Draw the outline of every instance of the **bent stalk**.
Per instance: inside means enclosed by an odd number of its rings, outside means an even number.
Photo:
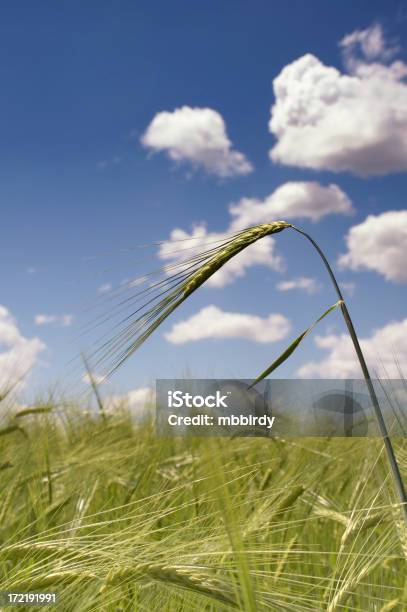
[[[373,384],[355,329],[345,302],[331,267],[326,257],[318,245],[311,236],[302,230],[292,225],[292,229],[301,234],[312,244],[320,256],[328,272],[335,289],[340,302],[340,308],[356,352],[375,412],[375,414],[393,476],[396,487],[402,506],[402,511],[407,525],[407,497],[405,488],[386,425]]]

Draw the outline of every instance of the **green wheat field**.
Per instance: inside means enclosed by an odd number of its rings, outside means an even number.
[[[404,584],[407,538],[380,439],[306,438],[289,439],[245,438],[159,438],[154,431],[153,413],[137,424],[124,405],[109,413],[96,413],[85,406],[52,400],[19,410],[11,405],[4,407],[0,435],[1,458],[0,475],[1,591],[44,591],[58,594],[57,611],[181,611],[340,610],[385,611],[406,609],[407,591]],[[393,440],[402,471],[407,472],[407,447],[404,441]]]

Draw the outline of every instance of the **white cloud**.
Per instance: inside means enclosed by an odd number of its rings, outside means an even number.
[[[287,182],[278,188],[262,201],[252,198],[242,198],[237,204],[233,204],[229,209],[233,219],[230,230],[236,231],[255,224],[267,222],[276,219],[287,220],[297,218],[307,218],[315,222],[330,214],[336,214],[347,215],[352,214],[353,210],[351,202],[345,193],[336,185],[323,186],[316,182]]]
[[[223,177],[249,174],[253,169],[252,165],[243,154],[233,149],[232,144],[228,137],[224,120],[218,112],[209,108],[193,108],[185,106],[176,109],[172,112],[160,112],[154,117],[141,138],[141,143],[146,147],[154,151],[163,151],[173,160],[177,162],[190,162],[195,167],[204,168],[208,173]]]
[[[45,344],[37,337],[29,339],[25,338],[18,329],[16,321],[5,307],[0,305],[0,345],[4,350],[0,354],[0,388],[8,387],[16,383],[22,377],[29,372],[36,363],[39,353],[46,348]]]
[[[282,281],[277,284],[277,289],[280,291],[286,291],[298,289],[310,294],[314,294],[318,292],[321,288],[320,284],[315,278],[303,277],[299,277],[293,279]]]
[[[53,324],[58,325],[64,327],[70,326],[74,318],[74,316],[70,314],[58,315],[54,315],[38,314],[34,317],[34,321],[37,326],[41,326]]]
[[[385,62],[391,59],[399,50],[398,46],[389,47],[385,39],[382,27],[378,23],[364,30],[357,30],[346,36],[340,41],[340,46],[343,51],[345,64],[349,70],[353,71],[362,63],[376,61]]]
[[[204,308],[188,319],[175,324],[169,332],[164,335],[170,343],[179,344],[211,338],[242,338],[261,343],[276,342],[286,337],[290,330],[291,326],[287,318],[280,314],[271,314],[265,318],[253,315],[224,311],[213,305]]]
[[[370,215],[361,223],[351,228],[346,237],[347,253],[339,257],[339,265],[343,268],[349,268],[353,270],[373,270],[384,276],[388,280],[399,282],[407,282],[407,267],[406,263],[407,249],[407,210],[385,212],[376,216]]]
[[[407,319],[397,322],[392,322],[379,329],[375,330],[371,336],[360,340],[361,347],[372,375],[378,375],[391,378],[399,378],[400,374],[397,368],[397,361],[403,371],[407,365]],[[300,368],[298,374],[304,378],[363,378],[355,353],[353,346],[348,334],[339,335],[317,336],[315,340],[317,346],[328,351],[328,355],[321,361],[311,361]]]
[[[407,85],[404,80],[407,74],[407,65],[399,60],[388,65],[378,62],[387,60],[395,50],[386,47],[380,27],[376,26],[368,30],[355,32],[344,38],[341,44],[346,65],[351,74],[345,74],[333,67],[326,66],[315,56],[307,54],[284,67],[273,83],[275,103],[271,110],[269,128],[278,141],[269,153],[273,161],[295,166],[336,171],[349,171],[362,176],[383,174],[407,169]],[[361,47],[360,59],[355,54],[355,46]]]
[[[123,405],[131,411],[136,416],[142,416],[148,412],[155,401],[155,391],[149,387],[141,387],[132,390],[122,395],[117,395],[107,398],[107,400],[109,411],[113,411],[118,407]]]
[[[353,210],[350,200],[336,185],[322,186],[315,182],[290,182],[283,185],[263,200],[244,198],[229,207],[231,222],[225,232],[208,232],[204,224],[195,225],[191,233],[178,228],[172,231],[169,239],[160,246],[158,256],[170,264],[181,262],[190,255],[215,247],[216,242],[220,243],[229,238],[234,233],[249,226],[279,219],[308,218],[315,222],[329,214],[351,214]],[[283,260],[275,251],[275,238],[267,237],[253,244],[229,261],[206,282],[207,286],[222,287],[243,276],[248,268],[255,265],[264,265],[279,272],[284,269]]]

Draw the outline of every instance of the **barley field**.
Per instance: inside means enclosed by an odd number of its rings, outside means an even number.
[[[407,538],[401,513],[396,501],[382,442],[378,439],[311,438],[281,439],[253,438],[161,438],[156,435],[152,415],[137,423],[124,405],[100,415],[80,404],[54,400],[19,410],[10,405],[4,409],[0,433],[1,465],[0,535],[1,591],[44,591],[58,594],[58,602],[54,608],[63,611],[114,611],[177,612],[242,610],[247,611],[402,611],[406,604],[405,569]],[[407,472],[407,447],[404,441],[393,441],[402,470]]]

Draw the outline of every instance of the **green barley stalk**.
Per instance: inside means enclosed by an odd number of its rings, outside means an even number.
[[[362,370],[374,409],[379,428],[393,476],[395,486],[401,503],[406,525],[407,525],[407,497],[403,481],[386,425],[380,406],[373,384],[353,323],[332,269],[326,257],[318,245],[309,234],[294,226],[290,227],[302,235],[311,243],[318,253],[322,260],[327,270],[340,302],[340,307],[360,365]]]
[[[261,374],[255,380],[253,385],[263,379],[280,365],[293,353],[304,338],[311,332],[315,325],[336,308],[340,308],[351,339],[366,383],[385,448],[406,524],[407,524],[407,496],[394,451],[372,381],[352,320],[332,269],[326,257],[318,245],[309,234],[291,224],[284,221],[275,221],[265,224],[260,224],[241,231],[208,250],[167,268],[176,270],[174,274],[135,295],[136,300],[148,296],[147,301],[119,323],[125,325],[118,334],[97,348],[94,353],[98,358],[97,364],[109,361],[113,354],[114,360],[109,370],[108,376],[124,363],[147,339],[164,320],[192,294],[230,260],[255,242],[289,228],[305,237],[316,250],[322,260],[331,280],[338,298],[337,302],[317,319],[313,325],[298,336],[286,350]],[[154,297],[154,291],[158,292]]]
[[[94,393],[99,410],[99,412],[103,420],[106,421],[106,415],[103,403],[99,392],[98,385],[94,377],[90,367],[87,359],[84,353],[82,353],[82,358],[86,371],[88,377],[88,381],[90,382],[93,392]]]

